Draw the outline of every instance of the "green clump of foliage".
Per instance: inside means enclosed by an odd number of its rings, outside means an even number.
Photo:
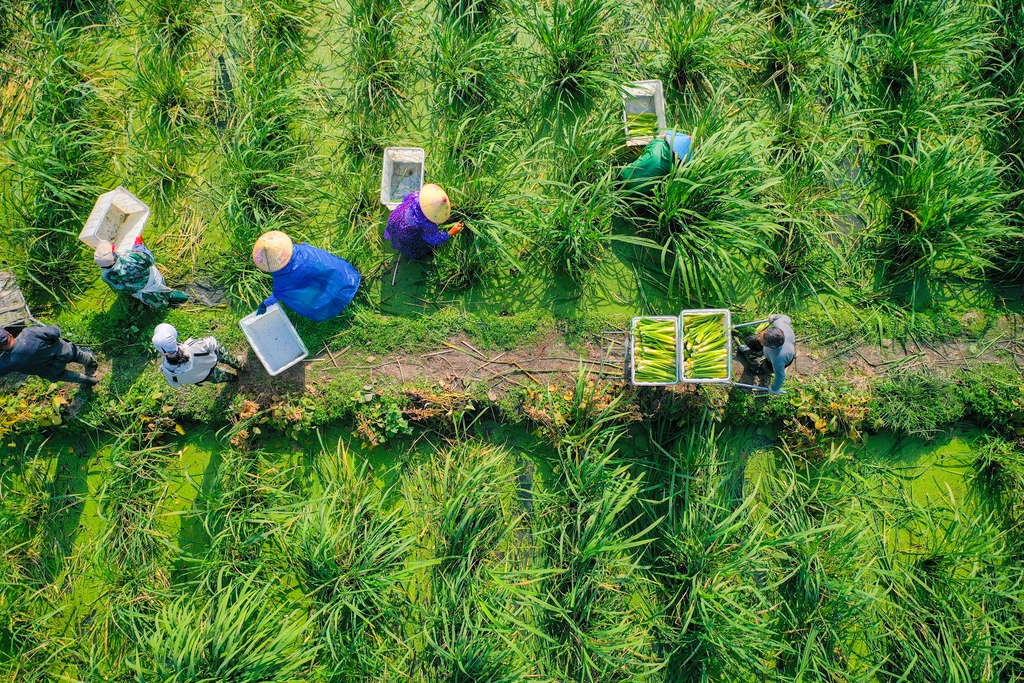
[[[955,390],[953,381],[935,374],[926,372],[904,371],[887,374],[872,385],[871,417],[876,427],[885,427],[901,434],[911,434],[931,438],[943,427],[961,421],[967,406]]]
[[[954,394],[959,396],[965,407],[965,416],[985,426],[990,427],[1008,435],[1019,435],[1024,432],[1024,381],[1011,367],[995,364],[987,364],[973,370],[966,370],[958,374]]]

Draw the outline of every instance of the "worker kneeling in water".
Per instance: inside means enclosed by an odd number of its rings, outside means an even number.
[[[199,339],[189,339],[179,345],[177,338],[177,331],[172,325],[164,323],[156,327],[152,341],[157,350],[163,354],[164,358],[160,368],[168,383],[173,386],[179,386],[206,382],[217,383],[237,381],[237,373],[223,370],[217,367],[218,363],[223,363],[236,370],[241,369],[244,363],[232,355],[212,336]]]
[[[426,184],[420,191],[407,194],[389,216],[384,238],[390,240],[393,248],[408,259],[413,260],[424,258],[463,229],[461,221],[446,231],[439,230],[438,226],[449,219],[451,210],[449,198],[442,188],[435,184]]]
[[[271,274],[273,278],[273,294],[259,305],[256,313],[262,316],[270,306],[280,301],[300,315],[318,322],[332,318],[344,310],[357,293],[361,280],[361,275],[348,261],[323,250],[301,242],[294,244],[288,235],[280,231],[268,231],[257,240],[252,253],[253,262],[261,271]]]
[[[795,336],[791,324],[791,317],[784,315],[771,315],[768,320],[770,326],[759,334],[750,336],[738,349],[755,368],[755,372],[765,371],[774,373],[773,381],[770,389],[771,393],[779,393],[785,380],[785,370],[796,358]]]

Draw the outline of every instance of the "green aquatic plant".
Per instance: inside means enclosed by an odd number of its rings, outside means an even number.
[[[167,534],[160,528],[159,511],[170,490],[166,470],[175,455],[168,447],[158,446],[136,449],[131,439],[115,443],[110,454],[111,472],[99,494],[100,514],[107,524],[101,539],[104,550],[101,561],[115,571],[125,573],[143,572],[161,561],[161,552],[167,548]]]
[[[284,555],[295,569],[303,590],[317,606],[314,615],[324,650],[330,654],[333,671],[356,678],[358,672],[381,671],[381,641],[399,643],[403,623],[409,616],[409,600],[405,586],[415,573],[418,565],[409,559],[415,540],[407,531],[401,508],[391,505],[391,490],[377,488],[365,462],[360,467],[340,440],[334,452],[323,450],[320,470],[326,475],[324,497],[310,501],[286,524],[290,531],[281,537]]]
[[[432,56],[427,66],[428,78],[432,85],[431,104],[440,116],[457,120],[469,112],[477,113],[491,110],[513,100],[516,88],[514,84],[515,52],[507,45],[506,30],[502,27],[493,27],[468,34],[447,23],[440,23],[431,29]]]
[[[547,5],[536,1],[531,3],[522,20],[525,31],[536,41],[539,48],[537,82],[538,95],[558,112],[564,106],[574,106],[616,85],[613,75],[609,71],[613,63],[612,47],[616,41],[615,26],[619,7],[608,0],[554,0]]]
[[[15,123],[2,151],[17,174],[4,171],[10,189],[3,193],[5,227],[0,238],[11,254],[16,254],[15,267],[24,282],[60,303],[67,303],[86,288],[92,267],[77,237],[101,189],[102,170],[106,163],[105,136],[93,114],[99,105],[100,89],[83,59],[86,39],[82,31],[63,19],[43,27],[33,23],[25,48],[25,75],[35,81],[31,103],[24,111],[24,118]]]
[[[144,9],[147,26],[158,38],[157,49],[173,59],[183,58],[201,34],[203,17],[209,9],[208,0],[145,0]]]
[[[713,298],[723,301],[754,264],[771,263],[771,241],[780,228],[770,207],[772,189],[779,181],[764,161],[769,142],[757,127],[742,124],[728,127],[698,139],[694,158],[685,164],[675,165],[666,181],[656,186],[652,196],[638,203],[644,212],[637,217],[638,233],[660,244],[660,253],[654,252],[668,278],[668,290],[687,300]]]
[[[543,207],[540,221],[544,228],[543,238],[549,245],[556,269],[567,274],[576,284],[582,284],[586,278],[602,261],[608,246],[615,242],[636,244],[642,246],[654,246],[651,242],[626,235],[616,234],[613,229],[615,217],[626,213],[628,204],[614,173],[610,170],[595,183],[579,182],[573,185],[547,183],[548,206]]]
[[[308,640],[309,624],[305,616],[292,606],[275,600],[266,586],[260,586],[251,580],[238,579],[233,583],[222,582],[212,596],[194,595],[182,596],[164,607],[156,617],[151,631],[139,642],[139,655],[132,664],[138,683],[175,680],[206,681],[218,680],[227,683],[286,683],[308,674],[320,648]]]
[[[910,285],[912,292],[922,291],[932,278],[943,275],[975,276],[991,264],[995,248],[1006,235],[1007,227],[998,209],[1007,198],[999,180],[1003,170],[999,162],[964,138],[953,138],[939,145],[924,145],[915,152],[909,151],[899,156],[893,171],[882,171],[876,179],[880,197],[874,233],[877,241],[875,251],[879,269],[891,285]]]
[[[559,459],[559,487],[539,497],[535,535],[540,539],[540,567],[544,573],[538,583],[537,619],[541,640],[537,645],[545,651],[544,673],[568,680],[648,680],[656,674],[659,664],[653,652],[649,623],[629,605],[629,595],[643,596],[648,588],[640,571],[639,551],[648,541],[646,528],[634,529],[626,512],[642,490],[642,481],[628,473],[628,466],[614,466],[615,439],[596,438],[581,452],[566,453]]]
[[[389,114],[400,108],[408,96],[405,82],[408,74],[403,66],[406,56],[403,50],[403,36],[406,7],[403,0],[358,0],[351,4],[347,22],[348,29],[354,38],[351,43],[349,57],[352,68],[351,80],[355,111],[371,117]]]

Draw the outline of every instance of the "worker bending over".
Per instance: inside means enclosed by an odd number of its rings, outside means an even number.
[[[62,333],[59,327],[51,325],[25,328],[15,339],[6,330],[0,329],[0,378],[14,371],[37,376],[52,382],[66,381],[88,386],[97,385],[98,379],[65,369],[68,363],[81,363],[89,376],[93,374],[98,367],[98,363],[90,350],[62,338]]]
[[[690,160],[693,155],[693,137],[673,130],[666,130],[647,145],[637,160],[621,169],[619,176],[625,190],[634,194],[650,196],[659,182],[671,173],[676,165]]]
[[[143,245],[141,235],[135,241],[132,251],[126,255],[117,254],[112,243],[101,240],[94,253],[94,260],[101,269],[101,279],[116,291],[126,293],[136,298],[148,306],[160,310],[165,309],[170,305],[179,305],[188,301],[189,297],[183,293],[173,290],[166,286],[163,276],[155,265],[155,258],[151,251]]]
[[[784,315],[773,315],[768,318],[770,326],[760,333],[750,337],[738,349],[758,367],[770,372],[775,372],[770,391],[775,394],[780,393],[786,375],[785,371],[796,358],[795,336],[791,324],[791,317]],[[763,362],[767,360],[767,368]]]
[[[463,225],[460,221],[447,231],[439,230],[439,226],[449,219],[451,210],[449,198],[442,188],[435,184],[426,184],[420,191],[407,194],[389,216],[384,238],[390,240],[393,248],[408,259],[415,260],[428,256],[438,247],[463,230]]]
[[[237,374],[217,367],[218,363],[223,363],[236,370],[241,369],[244,363],[232,355],[212,336],[199,339],[189,339],[182,343],[178,343],[176,329],[171,325],[164,323],[156,326],[152,340],[157,350],[163,354],[164,358],[160,368],[168,383],[173,386],[177,386],[207,382],[218,383],[237,381]]]
[[[280,301],[300,315],[318,322],[332,318],[342,312],[356,295],[361,281],[361,275],[348,261],[323,250],[301,242],[294,244],[288,235],[280,231],[268,231],[257,240],[252,253],[253,262],[261,271],[272,274],[273,280],[273,294],[259,305],[256,313],[262,316],[270,306]]]

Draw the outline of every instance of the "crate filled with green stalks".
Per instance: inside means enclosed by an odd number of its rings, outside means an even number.
[[[686,383],[721,383],[730,382],[732,373],[731,332],[731,315],[728,309],[692,309],[681,311],[679,318],[682,341],[682,381]]]
[[[633,385],[642,386],[668,386],[679,383],[679,364],[678,345],[679,319],[673,316],[640,316],[632,319],[630,331],[630,380]]]

